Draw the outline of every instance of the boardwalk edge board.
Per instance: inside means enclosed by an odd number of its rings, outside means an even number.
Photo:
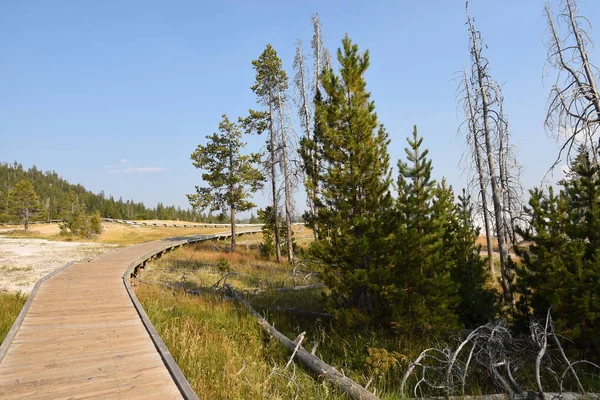
[[[130,279],[138,273],[140,269],[145,267],[148,261],[174,249],[187,245],[208,240],[224,240],[231,237],[231,233],[216,233],[218,234],[186,236],[163,239],[158,247],[142,256],[138,257],[128,264],[121,278],[129,298],[149,337],[178,391],[184,399],[197,400],[198,398],[157,332],[131,287]],[[43,284],[48,280],[77,262],[72,261],[44,276],[37,281],[24,305],[0,347],[0,364],[4,361],[29,312],[31,307]],[[246,230],[236,233],[240,235],[261,232],[261,229],[254,229]],[[93,259],[107,255],[103,254]],[[114,249],[111,253],[120,249]]]
[[[199,399],[179,367],[172,356],[164,342],[152,324],[143,307],[139,301],[132,288],[130,282],[130,278],[138,272],[139,267],[144,265],[148,260],[156,256],[160,256],[166,252],[185,245],[197,243],[203,241],[218,239],[225,239],[231,236],[231,233],[223,233],[225,234],[200,235],[167,244],[163,248],[152,251],[130,263],[122,277],[124,285],[131,300],[141,320],[171,376],[185,399],[194,400]],[[253,230],[238,232],[237,235],[262,232],[258,229]]]
[[[38,280],[35,285],[26,302],[1,345],[0,346],[0,363],[2,362],[24,319],[41,285],[48,279],[74,264],[75,261],[71,261],[46,275]]]
[[[170,374],[181,393],[184,398],[190,400],[196,400],[198,397],[185,377],[183,373],[173,358],[167,347],[158,333],[152,324],[143,307],[132,289],[129,281],[132,275],[137,268],[151,258],[183,244],[188,244],[187,240],[170,244],[161,249],[152,251],[132,262],[128,267],[122,277],[124,285],[131,300],[145,328]]]

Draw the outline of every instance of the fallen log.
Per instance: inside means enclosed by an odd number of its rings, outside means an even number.
[[[379,400],[379,398],[355,382],[345,376],[333,367],[328,365],[319,358],[312,354],[301,346],[297,350],[296,354],[299,360],[310,370],[319,376],[323,376],[332,383],[344,391],[351,397],[358,400]],[[262,328],[286,347],[292,353],[298,345],[281,333],[271,325],[242,298],[238,294],[231,285],[227,284],[225,286],[230,292],[233,297],[247,308],[251,314],[255,317]]]
[[[272,289],[279,292],[290,291],[298,291],[314,289],[322,288],[326,286],[324,283],[319,283],[315,284],[300,286],[296,286],[282,287],[274,289]]]
[[[291,307],[271,306],[267,306],[266,309],[274,311],[289,313],[318,318],[328,319],[332,319],[334,315],[327,313],[300,309]]]

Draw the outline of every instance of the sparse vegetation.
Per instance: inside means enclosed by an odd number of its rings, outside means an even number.
[[[1,234],[11,237],[36,238],[60,241],[74,241],[83,240],[91,242],[109,244],[114,244],[123,246],[127,245],[168,238],[198,234],[214,234],[224,232],[224,228],[191,228],[172,227],[173,223],[171,220],[168,227],[158,226],[127,225],[111,223],[102,223],[103,229],[101,233],[92,239],[87,238],[83,236],[71,235],[61,235],[60,229],[57,224],[51,224],[33,225],[27,233],[23,229],[7,227],[7,230]],[[181,225],[182,221],[177,223]],[[241,231],[246,228],[240,228]]]
[[[9,331],[21,310],[27,300],[27,296],[19,292],[20,293],[0,293],[0,343],[2,343]]]
[[[466,339],[456,330],[452,336],[430,336],[412,337],[373,325],[359,324],[359,315],[349,310],[336,310],[328,300],[329,290],[322,287],[301,291],[283,291],[278,289],[292,286],[292,268],[288,265],[265,261],[256,249],[246,250],[239,248],[237,253],[228,253],[225,244],[202,243],[177,250],[152,263],[142,275],[138,291],[139,298],[150,297],[155,301],[164,301],[158,324],[169,326],[158,330],[168,332],[170,350],[173,354],[188,353],[190,323],[177,304],[199,308],[210,307],[219,316],[202,316],[206,323],[205,329],[225,330],[240,319],[244,319],[243,325],[234,329],[250,329],[252,321],[243,309],[222,297],[221,287],[226,282],[236,288],[253,307],[281,332],[292,339],[306,331],[303,347],[310,349],[316,345],[316,355],[358,383],[373,390],[383,399],[396,399],[402,397],[400,378],[425,348],[454,349],[459,338]],[[507,356],[516,357],[523,363],[517,379],[524,387],[535,387],[533,362],[536,352],[535,346],[517,333],[512,334],[502,328],[507,335]],[[238,371],[233,367],[222,367],[223,360],[214,352],[226,354],[230,357],[238,357],[239,347],[247,343],[245,337],[222,348],[223,339],[216,339],[211,332],[208,337],[219,345],[200,348],[193,352],[210,369],[216,365],[234,375]],[[466,382],[465,393],[474,395],[497,392],[502,390],[486,372],[485,366],[479,364],[471,368],[472,372]],[[297,271],[297,285],[318,283],[319,266],[312,264],[313,274]],[[580,370],[588,388],[596,388],[598,383],[592,370]],[[256,357],[273,357],[271,351],[282,352],[269,340]],[[300,398],[311,398],[315,395],[307,381],[301,387]],[[556,347],[550,346],[552,363],[560,362],[556,356]],[[222,384],[228,386],[235,377],[224,376]],[[428,379],[434,379],[436,367],[430,367]],[[207,334],[203,330],[197,338],[202,343]],[[413,376],[407,382],[407,386],[414,385]],[[232,347],[237,349],[235,355],[229,355]],[[280,364],[287,357],[280,353]],[[261,380],[257,372],[252,379]],[[196,292],[195,297],[183,291]],[[544,372],[544,380],[551,377]],[[222,392],[214,392],[218,399]],[[195,362],[185,359],[186,364]],[[439,395],[445,392],[433,391]]]
[[[348,398],[326,383],[309,375],[298,367],[282,369],[290,355],[275,341],[265,337],[259,326],[243,307],[214,295],[190,296],[181,291],[177,292],[143,284],[136,292],[151,320],[193,388],[204,399],[241,399],[258,398],[281,399],[343,399]]]

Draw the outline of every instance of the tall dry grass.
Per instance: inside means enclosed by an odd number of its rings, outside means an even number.
[[[288,357],[287,352],[272,339],[265,337],[257,322],[235,303],[227,301],[209,294],[197,297],[148,285],[141,285],[136,292],[149,317],[193,388],[201,399],[295,399],[341,399],[348,398],[320,379],[316,380],[300,368],[294,367],[283,369]]]
[[[21,293],[0,293],[0,343],[2,343],[24,305],[28,296]]]

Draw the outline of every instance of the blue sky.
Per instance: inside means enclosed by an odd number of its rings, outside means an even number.
[[[278,52],[290,77],[296,39],[302,39],[308,52],[312,29],[310,21],[312,13],[319,12],[326,44],[334,54],[346,32],[363,49],[370,49],[372,63],[366,77],[376,108],[391,137],[390,153],[394,164],[404,153],[405,140],[416,123],[433,160],[435,179],[445,176],[457,191],[466,185],[467,178],[458,165],[465,146],[456,133],[463,115],[457,109],[455,74],[469,63],[468,38],[463,0],[403,1],[302,1],[270,0],[207,2],[193,1],[54,1],[0,1],[0,161],[20,161],[24,166],[56,171],[72,183],[80,183],[91,190],[155,205],[159,201],[188,208],[187,197],[201,181],[201,173],[192,166],[189,156],[198,143],[204,143],[204,136],[215,131],[224,112],[233,119],[258,106],[250,87],[255,81],[251,63],[270,42]],[[545,133],[543,123],[549,82],[541,84],[545,58],[543,0],[470,0],[470,11],[488,47],[493,77],[504,86],[505,107],[513,137],[519,147],[525,187],[537,186],[557,155],[558,144]],[[596,0],[578,0],[580,11],[594,23],[600,24],[600,3]],[[257,149],[265,140],[261,137],[248,137],[249,149]],[[267,194],[258,194],[256,200],[262,206],[267,203]],[[600,64],[600,53],[595,49],[591,58]],[[600,31],[591,32],[600,43]],[[302,199],[296,207],[303,210]]]

